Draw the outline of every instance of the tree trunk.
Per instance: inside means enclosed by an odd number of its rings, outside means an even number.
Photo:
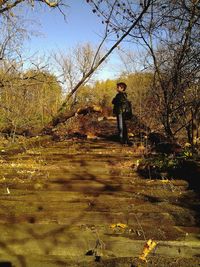
[[[199,129],[198,114],[198,109],[196,112],[192,110],[191,109],[192,125],[192,145],[193,147],[197,145],[197,140],[199,136]]]
[[[59,113],[59,116],[54,117],[52,120],[42,131],[45,134],[51,134],[52,132],[52,128],[58,125],[58,124],[66,122],[68,120],[73,117],[77,115],[86,115],[90,113],[102,113],[102,109],[100,106],[96,105],[91,105],[93,106],[87,106],[80,108],[77,109],[77,108],[70,111],[66,111],[66,112]]]

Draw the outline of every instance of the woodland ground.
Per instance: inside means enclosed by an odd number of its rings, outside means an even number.
[[[2,148],[0,158],[0,233],[0,266],[45,267],[58,266],[114,266],[118,267],[149,266],[168,266],[195,267],[200,266],[200,242],[199,209],[200,199],[198,193],[188,188],[188,182],[180,178],[168,180],[145,179],[136,172],[136,166],[143,153],[134,144],[131,148],[123,146],[109,137],[116,129],[115,120],[104,126],[104,131],[100,138],[95,139],[85,132],[86,139],[74,138],[66,140],[63,135],[62,140],[56,141],[39,137],[33,145],[14,150]],[[154,239],[157,243],[156,249],[147,256],[147,263],[139,261],[138,257],[142,252],[147,239]]]

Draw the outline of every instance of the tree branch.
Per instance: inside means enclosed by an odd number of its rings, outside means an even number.
[[[147,11],[151,3],[151,0],[148,0],[147,4],[145,6],[142,11],[138,16],[131,26],[129,28],[109,50],[99,61],[96,65],[91,68],[86,74],[77,84],[74,88],[68,95],[66,99],[62,105],[60,111],[64,110],[63,109],[66,105],[69,100],[72,96],[79,88],[92,73],[104,62],[113,51],[129,34],[135,26],[136,26],[143,16]]]

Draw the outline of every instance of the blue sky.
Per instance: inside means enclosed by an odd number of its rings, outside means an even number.
[[[68,0],[67,3],[69,3],[69,7],[65,8],[66,14],[66,22],[63,16],[58,9],[52,9],[45,7],[38,8],[32,11],[29,11],[29,15],[34,19],[41,24],[38,30],[43,34],[44,34],[43,38],[32,39],[32,44],[30,45],[34,48],[44,49],[44,43],[48,49],[61,48],[69,47],[74,45],[78,42],[87,42],[87,41],[95,43],[98,39],[97,32],[103,29],[99,20],[96,15],[92,13],[90,6],[83,0],[73,1]]]
[[[48,8],[43,6],[38,9],[29,10],[27,14],[28,18],[37,21],[33,25],[33,29],[40,34],[37,37],[33,36],[26,44],[27,50],[29,54],[36,52],[39,52],[39,54],[46,54],[60,50],[65,51],[79,43],[84,43],[89,42],[96,45],[101,41],[101,37],[99,35],[103,34],[103,25],[100,18],[93,14],[91,7],[87,4],[85,0],[67,0],[66,3],[70,6],[65,9],[66,13],[66,22],[63,16],[56,8],[52,10]],[[115,52],[111,56],[107,66],[105,66],[99,75],[100,79],[112,78],[119,74],[118,73],[117,68],[118,60]]]

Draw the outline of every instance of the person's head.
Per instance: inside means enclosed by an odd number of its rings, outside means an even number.
[[[120,92],[125,92],[125,91],[127,87],[127,86],[124,82],[120,82],[118,83],[117,84],[117,91]]]

